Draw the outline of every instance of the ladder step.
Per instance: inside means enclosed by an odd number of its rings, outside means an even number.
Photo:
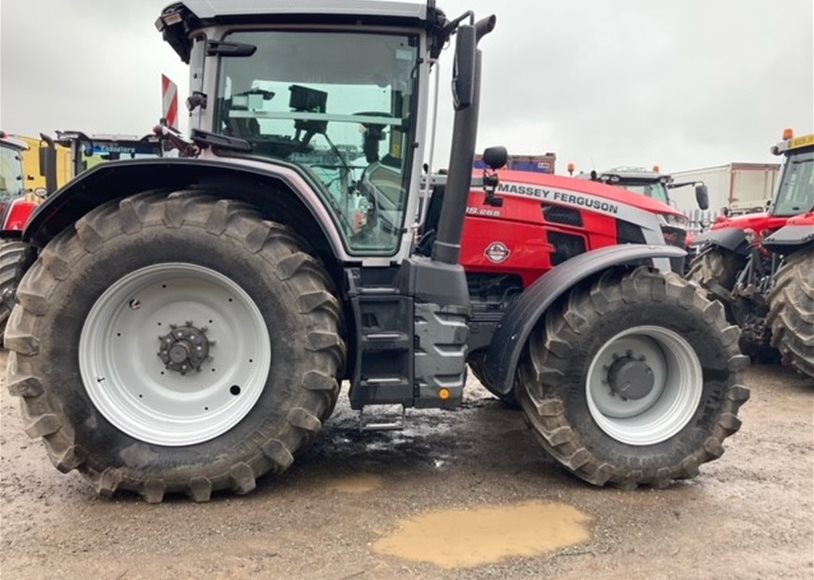
[[[364,405],[360,410],[359,415],[359,427],[360,431],[400,431],[404,430],[406,422],[406,407],[403,405],[399,405],[401,408],[401,413],[395,421],[385,422],[380,422],[373,420],[366,422],[365,417],[365,409]]]

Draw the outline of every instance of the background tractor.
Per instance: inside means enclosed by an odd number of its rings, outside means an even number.
[[[495,28],[495,17],[476,20],[470,11],[451,21],[433,4],[338,2],[323,5],[268,0],[241,6],[190,0],[165,8],[156,24],[166,40],[191,69],[191,140],[163,133],[182,150],[183,157],[109,162],[86,172],[44,202],[22,237],[39,255],[22,280],[6,334],[8,389],[20,399],[27,434],[42,439],[53,463],[62,471],[79,470],[102,495],[129,489],[156,503],[169,493],[183,493],[204,502],[216,491],[252,492],[260,475],[284,472],[312,442],[337,401],[340,380],[350,382],[350,406],[371,417],[382,406],[455,409],[462,401],[467,361],[476,354],[486,383],[499,395],[515,394],[540,444],[568,470],[593,485],[660,486],[698,474],[700,464],[722,456],[724,439],[739,430],[738,410],[749,395],[739,376],[748,361],[738,350],[738,328],[727,324],[722,307],[670,270],[670,261],[685,252],[665,244],[657,215],[605,199],[598,190],[568,191],[557,182],[536,185],[510,174],[496,175],[508,156],[504,148],[488,148],[480,203],[469,205],[481,85],[480,41]],[[608,245],[559,262],[572,247],[557,227],[525,229],[527,239],[497,237],[484,250],[490,266],[468,276],[461,262],[474,265],[475,256],[461,256],[467,207],[496,211],[513,194],[553,224],[591,208],[579,217],[614,224]],[[433,196],[430,177],[422,180],[431,79],[444,46],[454,37],[454,132],[443,196]],[[472,237],[491,226],[497,234],[523,225],[492,216],[491,224],[469,222]],[[615,244],[620,230],[644,240],[645,244]],[[551,268],[530,269],[531,255],[545,255]],[[487,322],[476,311],[493,311]]]
[[[796,138],[789,129],[784,134],[785,140],[772,148],[773,153],[786,156],[782,178],[769,211],[719,219],[708,232],[697,239],[702,248],[687,276],[726,304],[729,319],[742,328],[742,348],[754,356],[772,356],[771,347],[779,345],[783,360],[811,376],[814,372],[814,354],[811,329],[813,307],[810,297],[814,267],[811,252],[814,230],[809,212],[814,211],[814,134]]]
[[[513,392],[500,394],[491,387],[482,368],[490,338],[515,298],[542,276],[571,259],[589,251],[624,244],[664,243],[683,248],[685,237],[675,235],[676,223],[684,217],[679,211],[656,199],[600,183],[545,174],[503,170],[499,172],[499,183],[491,188],[480,178],[470,192],[463,230],[461,264],[465,268],[472,309],[469,366],[485,387],[511,406],[518,406]],[[426,219],[423,222],[418,253],[430,256],[445,192],[444,178],[436,177]],[[683,276],[684,258],[671,258],[669,268]]]
[[[41,200],[26,188],[27,175],[24,170],[23,153],[28,150],[28,145],[23,141],[0,132],[0,338],[1,340],[14,300],[14,292],[25,270],[33,261],[35,254],[28,245],[23,243],[20,239],[27,222]]]

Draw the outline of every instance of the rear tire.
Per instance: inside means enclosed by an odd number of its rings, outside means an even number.
[[[769,313],[767,317],[767,324],[772,332],[771,344],[779,350],[782,356],[783,363],[814,379],[814,272],[814,248],[790,255],[781,269],[777,272],[775,285],[769,296]]]
[[[311,442],[337,399],[339,377],[345,360],[345,345],[340,337],[341,311],[325,270],[288,228],[261,218],[252,207],[239,202],[185,192],[170,195],[142,194],[100,206],[54,239],[22,280],[6,337],[10,355],[6,379],[11,394],[21,397],[21,412],[28,436],[42,438],[51,460],[60,471],[78,470],[104,496],[127,489],[156,504],[168,493],[186,493],[196,501],[207,501],[216,490],[230,489],[241,495],[254,490],[257,478],[267,472],[281,473],[291,465],[294,456]],[[156,353],[172,324],[185,326],[191,322],[218,340],[200,372],[171,370]],[[172,272],[191,270],[201,273],[204,285],[225,278],[222,295],[196,292],[196,285],[174,286],[171,275],[162,287],[161,266]],[[251,388],[257,399],[233,412],[225,401],[220,408],[203,408],[206,401],[241,400]],[[242,386],[223,383],[252,365],[264,367]],[[114,290],[146,271],[154,278],[143,278],[144,291],[130,285],[123,300]],[[271,352],[250,343],[256,335],[242,329],[259,325]],[[128,337],[136,370],[124,374],[127,350],[115,344]],[[257,316],[230,317],[226,297],[234,296],[234,307]],[[228,420],[208,431],[207,419],[220,409]],[[95,366],[104,370],[102,388],[87,379]],[[149,421],[151,412],[165,417],[167,427]],[[192,301],[199,313],[190,321],[186,310]],[[254,360],[235,359],[253,348]],[[111,397],[104,405],[93,403],[95,397]],[[202,426],[197,432],[188,426],[193,418]],[[107,340],[105,319],[113,333]],[[160,301],[165,286],[170,297]],[[92,336],[82,336],[87,326]]]
[[[721,304],[707,300],[698,289],[673,273],[664,276],[644,266],[624,275],[619,271],[607,271],[590,288],[573,290],[565,302],[547,314],[533,331],[518,370],[518,395],[528,424],[544,448],[572,473],[596,486],[611,484],[627,489],[642,485],[666,487],[674,480],[696,476],[700,465],[723,455],[722,441],[740,428],[737,410],[749,397],[748,389],[740,385],[740,371],[748,365],[748,358],[738,352],[738,327],[727,325]],[[595,379],[611,379],[603,361],[614,367],[619,359],[645,361],[656,377],[653,389],[646,396],[623,398]],[[619,345],[620,354],[605,362],[609,346]],[[621,412],[612,408],[621,404]]]
[[[482,385],[485,388],[493,395],[499,399],[506,407],[516,410],[520,410],[520,405],[514,393],[514,390],[507,394],[501,394],[496,392],[489,384],[483,371],[481,361],[471,361],[468,363],[472,373]]]
[[[3,337],[9,316],[14,305],[16,292],[23,275],[28,267],[33,261],[32,252],[29,245],[15,240],[5,240],[0,243],[0,345],[2,345]]]

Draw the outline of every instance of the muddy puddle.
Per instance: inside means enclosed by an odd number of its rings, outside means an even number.
[[[515,557],[539,556],[585,542],[591,537],[588,527],[591,517],[569,505],[557,503],[530,502],[503,506],[490,506],[467,510],[461,509],[431,512],[402,522],[397,532],[374,543],[376,552],[412,561],[428,562],[446,569],[473,567]]]
[[[360,494],[369,492],[381,487],[383,480],[381,476],[375,474],[365,473],[358,473],[350,475],[342,476],[335,479],[330,482],[327,487],[331,490],[351,494]]]

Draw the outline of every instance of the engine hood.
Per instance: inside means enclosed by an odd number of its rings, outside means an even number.
[[[501,184],[518,183],[537,186],[544,188],[548,187],[582,193],[602,198],[617,204],[622,204],[654,214],[684,216],[681,212],[674,208],[657,200],[625,190],[619,187],[607,185],[599,182],[548,174],[505,170],[499,172]]]
[[[728,218],[719,218],[711,227],[712,230],[724,229],[729,228],[734,228],[742,230],[747,229],[762,229],[771,216],[766,212],[753,213]]]
[[[808,226],[814,229],[814,211],[804,214],[792,218],[788,220],[788,225],[801,226]]]

